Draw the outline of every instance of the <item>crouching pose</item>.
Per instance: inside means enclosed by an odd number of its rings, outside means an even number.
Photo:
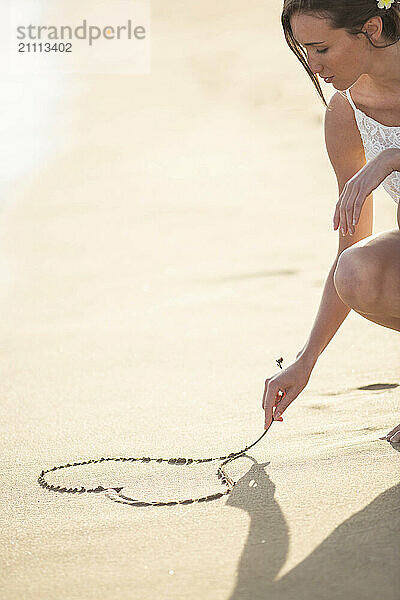
[[[320,306],[307,342],[297,355],[295,361],[285,369],[266,379],[262,401],[267,428],[273,420],[283,421],[281,415],[306,386],[318,358],[352,309],[367,319],[384,327],[400,332],[400,3],[395,0],[284,0],[281,20],[286,41],[308,73],[325,105],[325,139],[327,151],[337,178],[339,198],[333,216],[333,228],[339,231],[338,252],[327,277]],[[398,205],[396,228],[373,235],[373,191],[381,184]],[[327,105],[317,77],[322,78],[337,90]],[[400,425],[396,425],[383,439],[400,443]]]

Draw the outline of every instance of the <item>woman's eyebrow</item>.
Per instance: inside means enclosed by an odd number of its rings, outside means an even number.
[[[303,44],[304,46],[308,46],[313,45],[325,43],[325,41],[321,41],[317,42],[312,42]]]

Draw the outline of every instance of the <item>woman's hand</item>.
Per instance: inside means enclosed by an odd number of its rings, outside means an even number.
[[[339,197],[336,207],[333,219],[334,230],[340,227],[344,236],[348,231],[352,235],[358,222],[361,212],[362,207],[366,199],[382,182],[391,173],[395,170],[399,162],[400,150],[397,148],[390,148],[383,151],[370,161],[351,178],[346,183]]]
[[[285,369],[270,378],[266,379],[262,403],[262,407],[265,412],[265,430],[271,424],[272,420],[276,420],[283,421],[281,415],[291,403],[301,392],[307,384],[312,371],[312,367],[300,358]],[[274,415],[272,410],[275,409]]]

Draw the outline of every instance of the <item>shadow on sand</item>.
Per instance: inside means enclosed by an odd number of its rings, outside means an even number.
[[[362,510],[349,518],[338,527],[304,560],[278,580],[273,581],[285,562],[289,540],[287,525],[279,506],[274,497],[275,486],[263,468],[269,463],[259,464],[248,455],[244,455],[255,463],[237,483],[227,500],[227,504],[247,511],[251,519],[248,536],[238,565],[236,586],[228,600],[303,600],[348,600],[354,597],[364,600],[383,598],[387,600],[400,600],[400,484],[388,489]],[[399,444],[391,444],[394,450],[399,451]]]

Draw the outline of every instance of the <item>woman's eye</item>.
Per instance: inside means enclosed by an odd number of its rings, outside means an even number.
[[[327,47],[326,49],[320,50],[317,49],[316,52],[319,53],[326,53],[328,49]]]

